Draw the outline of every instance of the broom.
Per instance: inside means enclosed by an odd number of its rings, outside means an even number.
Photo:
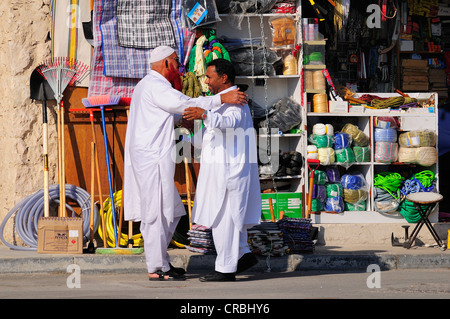
[[[101,114],[102,120],[102,125],[105,148],[105,153],[109,187],[112,216],[114,232],[115,245],[114,249],[104,248],[98,248],[95,252],[102,254],[114,254],[133,253],[142,253],[142,249],[129,249],[119,248],[119,242],[117,230],[116,216],[115,209],[115,205],[112,182],[111,170],[109,158],[109,153],[106,128],[105,124],[105,120],[104,107],[110,105],[117,105],[122,97],[115,95],[112,96],[108,95],[100,95],[98,96],[92,96],[87,98],[83,98],[82,101],[83,105],[87,108],[96,107],[100,107]]]
[[[54,93],[55,100],[57,101],[57,120],[58,142],[58,154],[60,194],[60,217],[65,217],[66,215],[65,207],[66,203],[65,198],[65,171],[64,148],[64,118],[61,103],[63,93],[67,86],[72,84],[81,79],[88,69],[89,67],[85,64],[72,58],[64,57],[55,57],[41,63],[38,67],[39,72],[42,74],[49,84]]]

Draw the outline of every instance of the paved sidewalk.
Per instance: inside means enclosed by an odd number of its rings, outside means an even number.
[[[368,266],[372,264],[378,265],[381,270],[427,268],[450,268],[450,250],[443,251],[437,247],[413,247],[409,250],[402,247],[382,246],[349,246],[337,247],[316,245],[314,253],[287,255],[280,257],[271,257],[259,256],[259,263],[249,271],[265,271],[288,272],[304,270],[335,270],[366,271]],[[77,264],[83,272],[117,273],[132,272],[146,272],[146,267],[144,254],[134,255],[114,255],[92,254],[67,255],[59,254],[39,254],[35,251],[28,251],[12,250],[2,245],[0,249],[0,274],[20,274],[50,272],[66,272],[68,265]],[[214,267],[215,255],[203,255],[191,252],[186,249],[168,249],[173,266],[183,267],[189,271],[195,271],[212,270]]]

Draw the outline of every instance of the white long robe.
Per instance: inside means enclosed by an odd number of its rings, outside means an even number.
[[[172,222],[174,218],[185,214],[184,207],[181,203],[181,199],[174,183],[175,163],[172,156],[175,149],[174,114],[182,114],[187,107],[200,107],[206,109],[210,109],[221,105],[220,96],[191,98],[172,88],[171,84],[159,73],[153,70],[135,86],[131,102],[128,120],[124,153],[124,220],[139,221],[150,223],[162,212],[168,222]]]
[[[224,203],[226,193],[228,200],[226,213],[231,214],[234,224],[239,231],[243,231],[250,227],[259,223],[261,214],[260,185],[258,172],[256,138],[250,111],[248,104],[243,107],[229,104],[224,104],[207,112],[207,118],[204,122],[206,129],[203,136],[201,158],[201,162],[192,214],[193,222],[209,227],[213,225]],[[224,93],[237,87],[232,87],[219,93]],[[245,139],[241,138],[245,134]]]

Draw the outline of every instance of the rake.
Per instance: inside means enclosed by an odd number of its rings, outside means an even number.
[[[89,67],[85,64],[72,58],[64,57],[54,57],[43,62],[38,66],[38,70],[45,78],[53,91],[55,99],[57,102],[57,121],[58,143],[58,152],[59,176],[60,206],[59,217],[66,217],[66,212],[65,208],[66,204],[65,197],[65,174],[64,143],[64,122],[63,107],[61,102],[63,95],[63,93],[67,86],[73,84],[81,79]]]

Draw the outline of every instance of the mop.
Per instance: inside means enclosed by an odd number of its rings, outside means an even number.
[[[87,108],[100,107],[105,150],[106,164],[107,168],[109,189],[112,214],[112,218],[114,231],[114,243],[115,247],[111,248],[97,248],[96,253],[103,254],[138,254],[143,252],[143,247],[135,248],[123,248],[119,247],[119,242],[117,228],[115,206],[114,196],[112,182],[112,177],[110,164],[109,157],[109,152],[105,122],[105,118],[104,109],[105,106],[117,105],[119,102],[121,97],[116,95],[111,96],[107,95],[103,95],[99,96],[94,96],[82,99],[83,105]]]
[[[81,79],[89,67],[85,64],[77,60],[65,57],[56,57],[41,63],[38,68],[39,72],[44,76],[53,91],[57,104],[58,151],[59,171],[60,208],[59,217],[66,217],[66,212],[65,208],[66,204],[65,195],[65,177],[64,144],[64,117],[62,113],[61,104],[63,93],[67,86],[72,84]]]

